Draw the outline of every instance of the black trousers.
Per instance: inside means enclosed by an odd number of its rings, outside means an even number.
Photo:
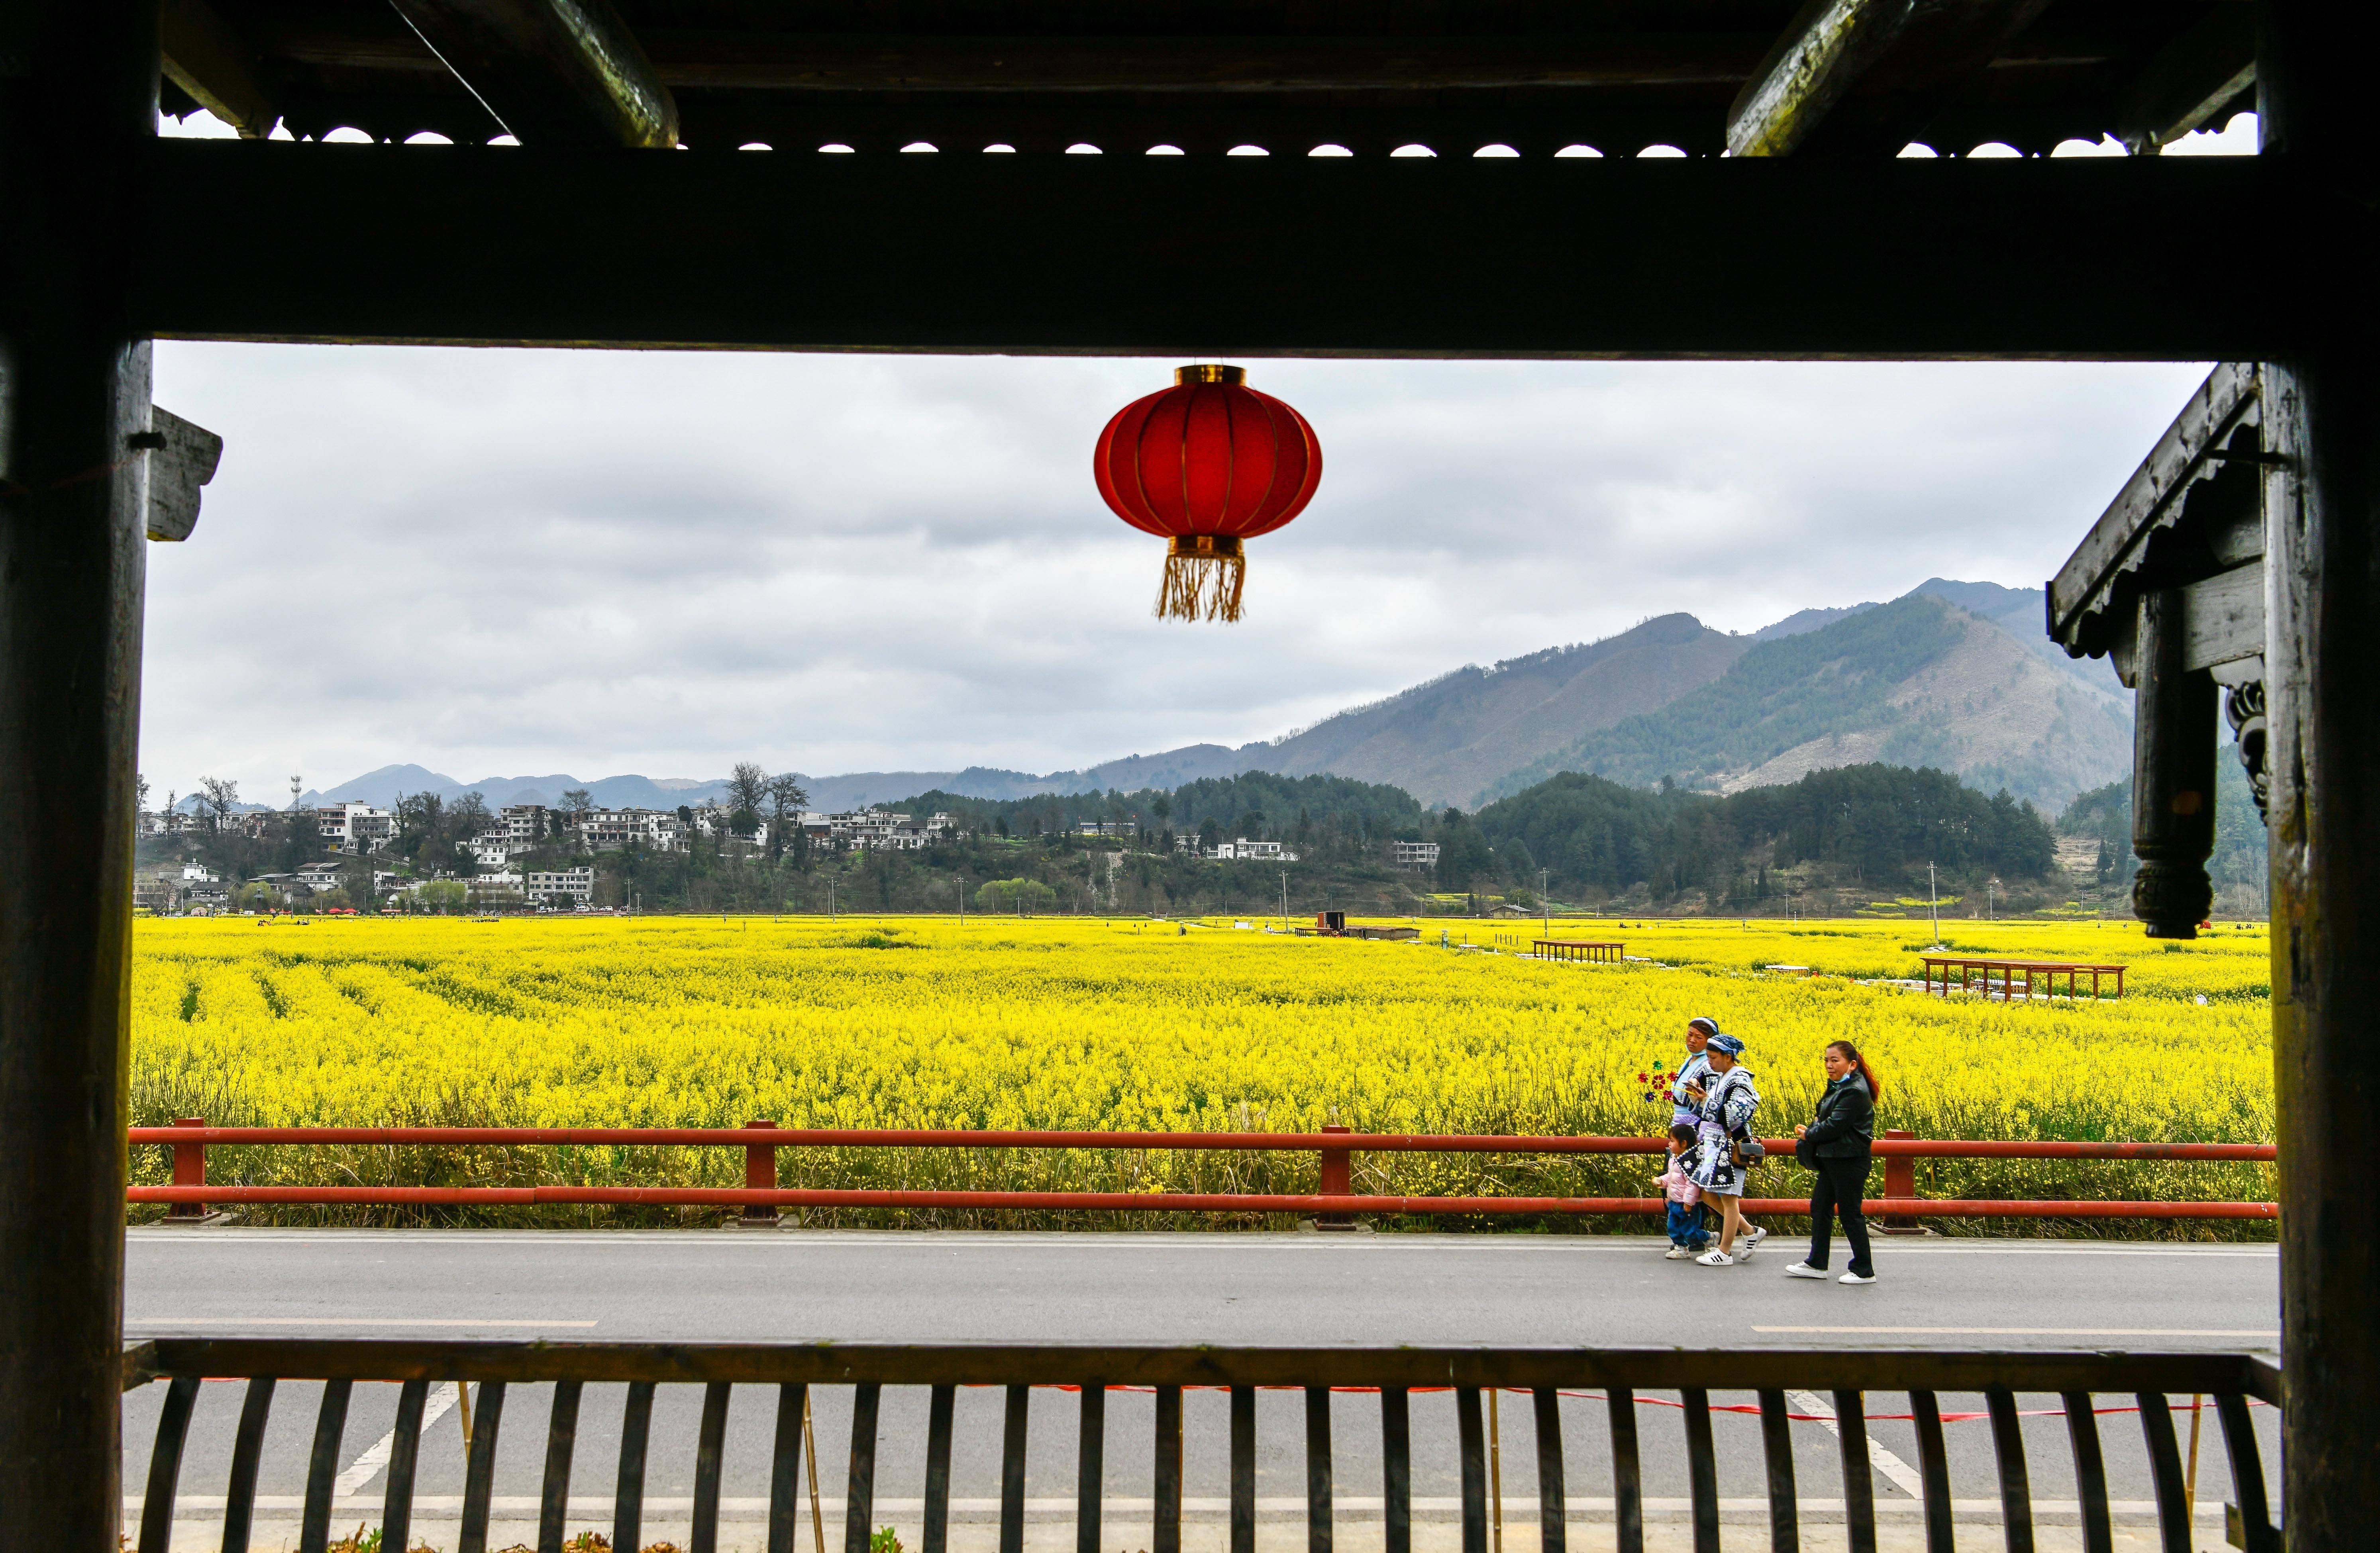
[[[1814,1268],[1826,1269],[1831,1251],[1831,1220],[1839,1212],[1851,1252],[1848,1270],[1865,1276],[1873,1273],[1869,1237],[1862,1206],[1866,1180],[1871,1169],[1871,1156],[1864,1150],[1860,1155],[1841,1158],[1820,1157],[1810,1208],[1813,1223],[1807,1264]]]

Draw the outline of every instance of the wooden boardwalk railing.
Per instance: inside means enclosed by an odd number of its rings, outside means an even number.
[[[1645,1504],[1636,1413],[1640,1393],[1673,1396],[1682,1409],[1694,1547],[1718,1553],[1720,1506],[1709,1400],[1714,1389],[1755,1392],[1761,1419],[1771,1545],[1779,1553],[1798,1548],[1800,1516],[1787,1390],[1831,1395],[1850,1553],[1875,1553],[1876,1509],[1866,1425],[1869,1392],[1906,1392],[1917,1437],[1927,1548],[1950,1553],[1953,1507],[1940,1395],[1980,1392],[1989,1417],[2007,1547],[2032,1548],[2035,1511],[2016,1396],[2052,1393],[2063,1401],[2085,1553],[2112,1549],[2112,1515],[2095,1398],[2112,1394],[2138,1409],[2164,1549],[2184,1553],[2194,1545],[2172,1398],[2211,1395],[2228,1456],[2236,1517],[2247,1553],[2279,1553],[2250,1404],[2279,1401],[2279,1371],[2263,1359],[2227,1353],[1947,1353],[1881,1350],[1780,1351],[751,1345],[156,1340],[125,1351],[125,1389],[166,1381],[141,1507],[139,1553],[168,1553],[187,1428],[202,1378],[248,1377],[225,1497],[223,1547],[246,1548],[276,1381],[325,1381],[310,1441],[300,1553],[325,1549],[351,1392],[357,1381],[401,1383],[382,1515],[382,1547],[409,1547],[420,1424],[433,1383],[477,1384],[456,1553],[485,1553],[508,1387],[550,1384],[537,1550],[561,1553],[584,1387],[625,1382],[611,1547],[640,1548],[654,1395],[661,1385],[701,1385],[704,1401],[695,1449],[690,1553],[717,1553],[726,1422],[739,1386],[776,1389],[766,1543],[771,1553],[797,1553],[802,1422],[808,1387],[850,1386],[852,1426],[844,1494],[844,1553],[868,1553],[873,1525],[883,1387],[927,1387],[922,1553],[947,1553],[955,1393],[959,1387],[1004,1387],[999,1547],[1024,1548],[1027,1394],[1037,1385],[1080,1389],[1078,1547],[1099,1548],[1107,1391],[1119,1386],[1155,1389],[1151,1553],[1182,1553],[1184,1389],[1229,1390],[1230,1553],[1255,1553],[1257,1519],[1255,1394],[1259,1387],[1304,1389],[1307,1553],[1331,1553],[1335,1523],[1330,1391],[1378,1391],[1386,1553],[1412,1553],[1412,1392],[1450,1388],[1455,1394],[1463,1553],[1488,1553],[1490,1508],[1480,1399],[1488,1388],[1533,1395],[1542,1553],[1568,1553],[1561,1391],[1587,1388],[1604,1394],[1617,1553],[1644,1553]]]

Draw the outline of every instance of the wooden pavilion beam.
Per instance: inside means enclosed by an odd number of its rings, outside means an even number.
[[[2254,5],[2219,5],[2158,52],[2117,103],[2117,135],[2134,154],[2151,154],[2192,131],[2206,127],[2214,116],[2255,84],[2256,10]]]
[[[161,0],[159,18],[163,73],[198,103],[245,138],[261,139],[269,134],[279,116],[277,95],[256,49],[203,0]]]
[[[677,137],[677,106],[635,36],[606,0],[391,0],[395,9],[461,82],[523,145],[645,149],[674,146]]]
[[[1737,157],[1775,157],[1803,151],[1897,152],[1942,98],[1989,67],[2000,49],[2038,15],[2047,0],[1808,0],[1738,96],[1729,114],[1727,144]]]
[[[2280,196],[2274,167],[2256,159],[1882,162],[1060,157],[779,153],[653,158],[511,148],[161,141],[152,206],[172,240],[152,249],[134,307],[144,328],[179,337],[1065,354],[1170,354],[1190,349],[1314,356],[2254,358],[2286,322],[2289,294],[2215,283],[2195,266],[2143,261],[2148,236],[2204,210],[2254,210]]]

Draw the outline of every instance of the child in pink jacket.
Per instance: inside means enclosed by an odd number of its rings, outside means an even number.
[[[1694,1179],[1694,1165],[1698,1147],[1696,1127],[1681,1122],[1670,1129],[1666,1169],[1656,1181],[1667,1190],[1667,1228],[1671,1243],[1664,1259],[1687,1259],[1699,1254],[1706,1244],[1707,1233],[1700,1204],[1701,1190]]]

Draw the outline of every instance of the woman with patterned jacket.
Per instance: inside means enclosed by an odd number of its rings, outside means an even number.
[[[1740,1209],[1745,1172],[1736,1159],[1738,1142],[1754,1136],[1752,1123],[1761,1102],[1751,1071],[1739,1063],[1744,1044],[1736,1037],[1721,1034],[1709,1037],[1705,1047],[1710,1071],[1702,1083],[1688,1089],[1698,1109],[1701,1152],[1696,1177],[1706,1200],[1716,1198],[1724,1211],[1719,1246],[1695,1259],[1701,1266],[1723,1267],[1749,1258],[1767,1231],[1753,1226],[1748,1232]],[[1740,1235],[1742,1239],[1742,1250],[1735,1249]]]

